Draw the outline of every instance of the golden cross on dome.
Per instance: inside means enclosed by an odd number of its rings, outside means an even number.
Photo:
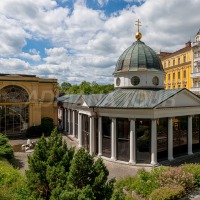
[[[135,25],[136,25],[138,29],[138,34],[139,32],[139,28],[141,25],[141,21],[139,19],[137,20]]]

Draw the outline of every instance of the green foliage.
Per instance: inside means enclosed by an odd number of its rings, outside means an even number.
[[[198,164],[185,164],[180,167],[184,170],[184,171],[193,175],[194,179],[194,185],[198,187],[200,186],[200,165]]]
[[[161,172],[169,170],[167,169],[169,168],[161,167],[159,168],[155,168],[150,171],[152,172],[148,172],[143,169],[138,170],[137,175],[132,177],[129,176],[119,180],[116,182],[115,187],[118,191],[119,190],[122,188],[124,188],[129,191],[134,191],[141,195],[141,196],[148,197],[152,192],[154,190],[160,187],[159,182],[158,184],[158,179]]]
[[[114,89],[114,85],[112,84],[104,85],[100,85],[95,82],[89,83],[91,82],[83,81],[80,85],[74,84],[76,85],[71,85],[70,83],[64,82],[60,85],[59,89],[60,91],[64,91],[67,94],[101,94],[108,93]]]
[[[113,192],[111,200],[127,200],[125,198],[126,196],[123,192],[121,187],[120,189],[113,190],[115,191]]]
[[[54,126],[53,119],[49,117],[45,117],[41,119],[41,125],[42,133],[44,133],[46,135],[50,135],[54,128]]]
[[[67,150],[67,146],[65,142],[62,141],[62,136],[57,134],[56,128],[52,133],[47,141],[43,135],[36,145],[33,155],[28,158],[29,168],[26,172],[27,180],[28,187],[37,198],[41,196],[41,197],[45,199],[49,199],[52,192],[56,196],[58,192],[64,189],[66,184],[67,178],[67,173],[68,175],[70,165],[73,158],[74,153],[74,149]]]
[[[13,168],[13,166],[6,161],[0,161],[0,199],[11,200],[22,200],[20,199],[27,200],[33,200],[35,199],[31,197],[30,191],[26,188],[25,181],[24,177],[20,174],[19,170]]]
[[[64,82],[60,85],[59,90],[60,91],[64,91],[65,92],[66,91],[71,87],[73,86],[71,84],[67,82]]]
[[[157,174],[155,173],[148,172],[143,169],[140,170],[139,169],[137,175],[132,184],[132,190],[136,191],[139,194],[145,197],[149,197],[152,191],[159,187],[159,185],[157,181]]]
[[[43,133],[45,136],[49,136],[52,131],[54,128],[53,119],[49,117],[45,117],[41,119],[41,125],[29,127],[26,132],[26,137],[41,137]]]
[[[41,125],[37,125],[39,126],[33,126],[29,127],[26,131],[26,137],[30,137],[28,138],[33,137],[41,137],[42,135],[42,130]]]
[[[68,184],[69,188],[68,190],[75,188],[75,189],[84,190],[87,188],[86,192],[92,191],[95,199],[110,199],[112,195],[113,190],[114,180],[108,181],[108,175],[109,175],[108,171],[103,163],[102,159],[98,158],[96,162],[94,162],[94,156],[91,155],[82,148],[75,155],[71,165],[69,174],[68,179]],[[90,187],[90,191],[89,189],[88,187]]]
[[[174,200],[179,199],[185,195],[185,191],[183,187],[179,185],[167,185],[169,186],[165,186],[157,189],[152,192],[150,196],[152,199],[153,200]]]
[[[10,141],[8,139],[5,135],[1,134],[0,135],[0,159],[5,159],[3,158],[9,159],[13,158],[14,154],[11,146],[8,142]]]

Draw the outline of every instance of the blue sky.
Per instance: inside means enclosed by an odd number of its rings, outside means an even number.
[[[34,74],[40,77],[49,78],[57,78],[59,83],[65,81],[73,84],[82,82],[84,80],[92,82],[93,81],[102,84],[112,83],[113,79],[112,74],[114,70],[116,62],[125,49],[131,45],[135,40],[134,35],[136,31],[135,22],[138,18],[142,21],[141,31],[143,35],[142,40],[156,51],[162,50],[171,52],[182,48],[189,39],[193,39],[200,27],[200,0],[194,0],[192,1],[184,0],[99,0],[28,0],[8,0],[0,2],[0,39],[1,43],[0,48],[0,73]]]

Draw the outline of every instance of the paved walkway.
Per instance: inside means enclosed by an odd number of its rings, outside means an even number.
[[[133,166],[126,164],[122,163],[118,163],[103,159],[106,166],[109,171],[109,179],[114,178],[118,179],[129,175],[132,176],[136,174],[138,169],[143,168],[144,168],[149,171],[152,169],[150,167],[138,166]],[[26,173],[25,172],[28,168],[28,155],[32,154],[31,153],[19,152],[15,152],[15,156],[14,163],[19,169],[22,173]],[[77,151],[78,147],[78,144],[76,139],[69,135],[69,136],[64,135],[63,138],[67,143],[68,147],[75,147]],[[192,159],[187,159],[187,160],[183,158],[177,163],[180,164],[188,162],[186,163],[200,163],[200,153],[199,156],[196,156]],[[191,200],[200,200],[200,188],[189,195],[188,199]],[[12,146],[26,144],[27,140],[23,139],[19,139],[21,140],[10,140],[10,143]],[[31,139],[31,141],[37,141],[37,139]],[[178,165],[175,163],[173,163],[173,165]]]

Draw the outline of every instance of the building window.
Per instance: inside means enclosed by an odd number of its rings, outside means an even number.
[[[184,54],[183,59],[184,64],[186,61],[186,56]]]
[[[119,77],[116,79],[116,85],[119,86],[121,81]]]
[[[159,79],[156,75],[155,77],[153,77],[152,81],[153,85],[157,86],[158,84],[159,86]]]
[[[170,74],[168,74],[168,81],[170,81]]]
[[[168,67],[170,67],[170,61],[168,61]]]
[[[166,68],[166,62],[164,62],[164,68]]]
[[[175,64],[175,59],[173,59],[173,67]]]
[[[131,78],[131,81],[132,85],[136,86],[137,85],[140,83],[140,78],[137,76],[135,76]]]
[[[173,73],[173,81],[175,78],[175,73]]]
[[[25,89],[22,88],[18,86],[12,85],[8,86],[7,86],[0,90],[0,102],[10,102],[8,103],[13,102],[28,102],[29,100],[29,96]]]
[[[178,64],[180,64],[180,58],[178,58]]]
[[[180,72],[178,72],[178,79],[180,79]]]
[[[186,78],[186,70],[184,70],[184,78]]]

